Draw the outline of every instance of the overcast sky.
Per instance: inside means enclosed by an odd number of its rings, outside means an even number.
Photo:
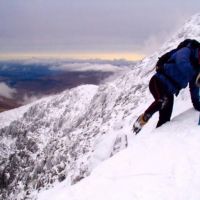
[[[173,33],[182,26],[185,21],[192,15],[200,12],[200,0],[170,0],[166,1],[160,0],[0,0],[0,53],[64,53],[92,53],[113,53],[119,53],[149,54],[157,48]]]

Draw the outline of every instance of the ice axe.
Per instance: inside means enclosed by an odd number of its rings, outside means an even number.
[[[200,101],[200,73],[199,73],[196,79],[196,84],[199,88],[199,103]],[[200,113],[199,116],[199,120],[198,125],[200,125]]]
[[[199,89],[199,103],[200,101],[200,87]],[[199,116],[199,120],[198,125],[200,125],[200,113]]]

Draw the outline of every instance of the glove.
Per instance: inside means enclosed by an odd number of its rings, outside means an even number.
[[[196,82],[195,83],[197,87],[200,87],[200,73],[199,73],[196,79]]]

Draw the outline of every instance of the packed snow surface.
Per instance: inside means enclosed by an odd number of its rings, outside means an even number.
[[[57,185],[49,191],[43,192],[39,195],[38,200],[103,200],[176,200],[199,200],[200,198],[200,140],[200,126],[197,125],[199,113],[191,108],[179,115],[173,118],[173,120],[160,128],[156,129],[149,127],[142,131],[139,135],[135,136],[129,134],[129,143],[128,148],[117,154],[113,157],[99,165],[92,173],[89,177],[85,179],[73,186],[66,186],[66,182]],[[155,117],[153,121],[155,122]]]

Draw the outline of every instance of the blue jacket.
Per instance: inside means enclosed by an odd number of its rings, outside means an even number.
[[[163,69],[165,74],[158,72],[154,76],[158,77],[163,84],[166,90],[169,94],[178,94],[180,90],[187,87],[188,83],[190,83],[190,88],[192,103],[194,99],[196,109],[200,110],[199,91],[199,89],[195,84],[196,77],[200,70],[200,66],[198,65],[194,66],[194,65],[191,60],[191,58],[196,59],[198,64],[198,49],[192,49],[188,47],[184,47],[173,54],[166,64],[165,63]]]

